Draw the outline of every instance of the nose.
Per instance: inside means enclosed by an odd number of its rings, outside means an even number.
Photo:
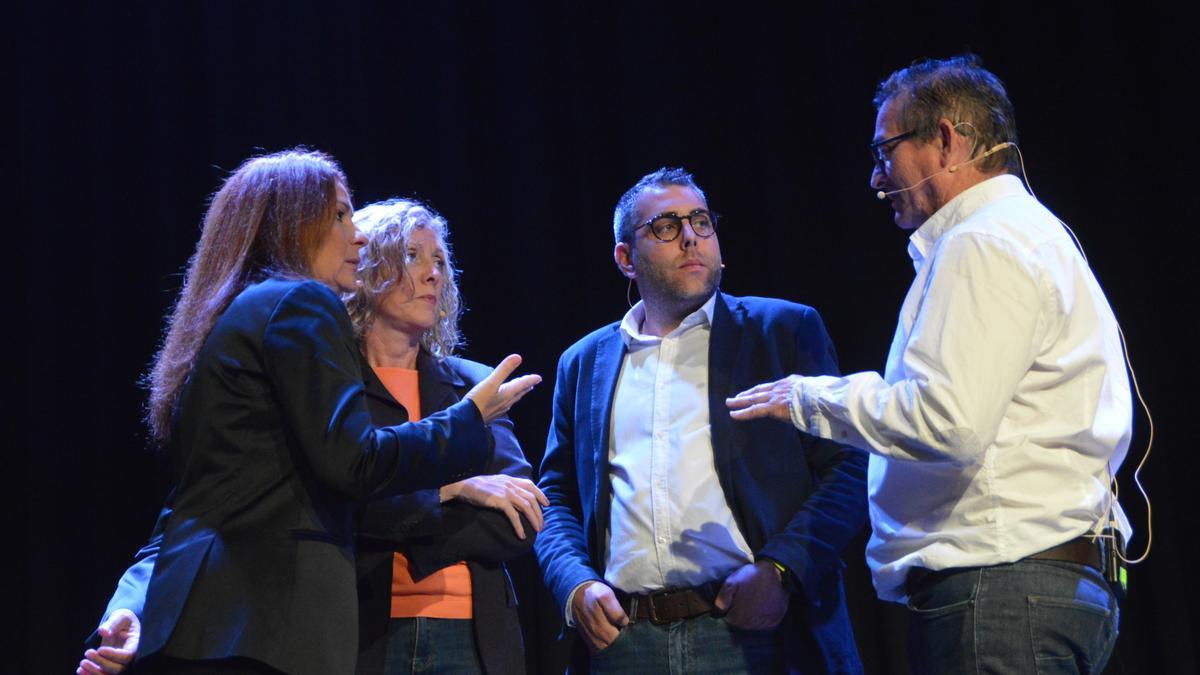
[[[355,234],[352,243],[356,248],[360,249],[367,244],[367,239],[366,235],[355,227]]]
[[[871,188],[876,190],[880,190],[884,188],[886,180],[886,173],[885,168],[881,163],[876,163],[873,167],[869,183]]]
[[[682,247],[695,246],[700,238],[696,234],[690,217],[684,216],[681,220],[681,234],[680,238]]]

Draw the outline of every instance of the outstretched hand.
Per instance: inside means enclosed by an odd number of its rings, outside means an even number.
[[[512,354],[505,358],[492,372],[489,376],[478,383],[464,396],[477,406],[486,424],[506,414],[511,407],[543,380],[540,375],[532,374],[518,377],[508,382],[504,382],[517,368],[522,360],[518,354]]]
[[[730,418],[739,421],[743,421],[767,417],[790,423],[792,422],[789,404],[794,388],[801,378],[795,374],[774,382],[761,384],[726,400],[726,405],[731,409]]]
[[[97,649],[87,649],[77,671],[77,675],[110,675],[122,672],[131,665],[136,655],[140,638],[140,619],[129,609],[116,609],[97,630],[101,638],[101,646]]]
[[[439,494],[442,501],[457,499],[479,507],[494,509],[502,512],[507,516],[518,538],[524,540],[526,535],[520,519],[523,514],[537,533],[542,530],[544,522],[542,508],[549,505],[548,499],[532,481],[503,474],[474,477],[444,486],[440,489]]]

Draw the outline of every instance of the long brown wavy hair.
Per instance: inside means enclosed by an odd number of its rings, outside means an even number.
[[[337,207],[336,189],[339,181],[348,188],[344,174],[333,158],[323,153],[300,148],[248,159],[230,176],[212,198],[196,249],[188,263],[183,288],[167,319],[164,340],[144,381],[150,391],[145,418],[153,441],[164,447],[171,436],[173,412],[197,355],[220,315],[248,284],[268,276],[309,277],[312,260],[320,244],[331,229]]]

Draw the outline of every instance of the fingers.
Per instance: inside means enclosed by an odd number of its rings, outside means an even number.
[[[536,484],[531,481],[525,479],[521,479],[528,485],[528,489],[530,489],[535,496],[537,500],[542,507],[548,507],[550,504],[549,500]]]
[[[517,491],[510,503],[513,513],[510,518],[515,518],[519,521],[520,515],[524,515],[536,532],[540,532],[542,528],[542,516],[540,508],[534,501],[523,492]]]
[[[101,647],[96,651],[101,658],[110,661],[115,665],[123,667],[131,664],[135,656],[137,643],[135,641],[124,649],[119,649],[111,647]],[[110,668],[106,663],[105,668]]]
[[[609,624],[619,627],[623,627],[629,623],[629,618],[617,600],[611,588],[604,586],[604,593],[598,593],[597,602],[605,617]]]
[[[759,403],[743,409],[732,409],[729,416],[736,421],[744,421],[773,416],[774,412],[773,405],[766,403]]]
[[[533,389],[538,384],[542,381],[541,376],[536,374],[529,374],[514,379],[502,385],[499,390],[499,395],[506,398],[511,398],[508,402],[509,407],[514,404]]]
[[[501,474],[478,476],[453,484],[441,487],[440,493],[462,500],[477,506],[498,510],[505,514],[519,539],[525,539],[525,527],[521,519],[522,515],[536,531],[540,532],[544,526],[544,516],[542,512],[542,503],[549,504],[544,494],[529,480]]]
[[[778,380],[780,381],[759,384],[736,395],[733,399],[740,399],[746,397],[768,392],[777,384],[784,380]]]
[[[84,652],[85,660],[80,663],[81,667],[90,673],[96,673],[113,674],[122,672],[132,658],[132,654],[127,654],[121,662],[108,657],[112,654],[107,655],[101,654],[97,649],[89,649]]]
[[[521,522],[520,513],[511,503],[506,503],[501,509],[508,519],[513,528],[515,533],[519,539],[523,540],[526,538],[523,526]]]
[[[518,401],[542,380],[541,375],[532,374],[518,377],[509,382],[504,382],[521,363],[521,356],[514,354],[507,357],[483,380],[478,383],[466,394],[465,398],[474,402],[486,424],[503,415]]]
[[[722,612],[727,613],[732,606],[737,587],[728,583],[724,583],[718,593],[713,605]]]
[[[531,524],[539,533],[544,527],[544,517],[542,511],[542,502],[545,498],[534,484],[530,480],[510,478],[514,490],[516,494],[516,506]]]

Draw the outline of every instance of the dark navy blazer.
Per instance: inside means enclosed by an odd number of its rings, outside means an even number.
[[[139,660],[161,653],[180,658],[209,659],[236,656],[253,658],[285,672],[306,675],[353,672],[357,652],[357,617],[354,528],[359,503],[369,498],[443,485],[480,472],[490,459],[486,429],[477,408],[470,402],[458,403],[415,424],[377,428],[368,415],[360,356],[344,305],[330,289],[314,281],[272,279],[247,287],[220,316],[198,355],[179,402],[169,452],[177,467],[178,481],[141,613],[142,625]]]
[[[493,675],[525,672],[522,636],[516,609],[516,598],[503,563],[531,550],[536,532],[524,521],[527,540],[518,540],[508,519],[496,510],[479,508],[459,502],[440,503],[437,489],[432,488],[366,502],[359,520],[356,565],[358,577],[359,652],[355,673],[373,675],[384,673],[390,610],[393,550],[404,551],[415,576],[421,577],[460,560],[467,560],[472,580],[472,603],[477,648],[486,673]],[[439,362],[423,350],[416,361],[422,412],[437,412],[458,403],[468,390],[492,371],[487,366],[468,360],[451,357]],[[149,541],[139,552],[134,563],[123,575],[105,613],[105,617],[121,607],[142,615],[147,583],[161,547],[163,531],[172,511],[169,504],[162,512]],[[505,416],[488,425],[493,458],[485,473],[501,473],[528,478],[532,472],[513,433],[511,421]],[[392,397],[370,368],[364,365],[366,403],[374,424],[397,425],[409,421],[408,412]],[[97,645],[99,637],[94,634],[89,641]]]
[[[500,675],[525,673],[524,649],[516,598],[504,562],[530,552],[537,532],[523,519],[526,540],[518,539],[508,517],[496,510],[476,507],[456,500],[441,504],[437,488],[367,502],[360,521],[357,566],[359,578],[359,675],[384,674],[391,599],[393,551],[405,553],[413,576],[417,579],[465,559],[471,576],[475,643],[485,674]],[[491,372],[491,368],[477,362],[451,357],[440,362],[422,350],[417,361],[419,397],[422,414],[442,410],[460,401],[467,391]],[[532,473],[514,434],[511,421],[503,416],[489,425],[493,459],[484,473],[530,478]],[[409,421],[408,411],[390,395],[370,367],[364,369],[368,408],[376,424],[393,425]]]
[[[862,451],[799,433],[790,425],[769,418],[740,423],[732,421],[724,399],[758,384],[791,375],[837,374],[835,351],[817,312],[806,306],[773,299],[732,297],[718,292],[713,314],[709,352],[709,408],[715,468],[734,517],[757,559],[770,558],[789,569],[796,590],[780,629],[787,635],[783,642],[789,669],[796,672],[862,672],[843,596],[841,551],[866,523],[866,455]],[[585,580],[602,580],[611,501],[608,457],[612,401],[625,350],[617,322],[588,335],[563,353],[558,365],[552,421],[539,484],[552,504],[545,512],[545,527],[535,546],[543,574],[559,608],[564,608],[570,591]]]

